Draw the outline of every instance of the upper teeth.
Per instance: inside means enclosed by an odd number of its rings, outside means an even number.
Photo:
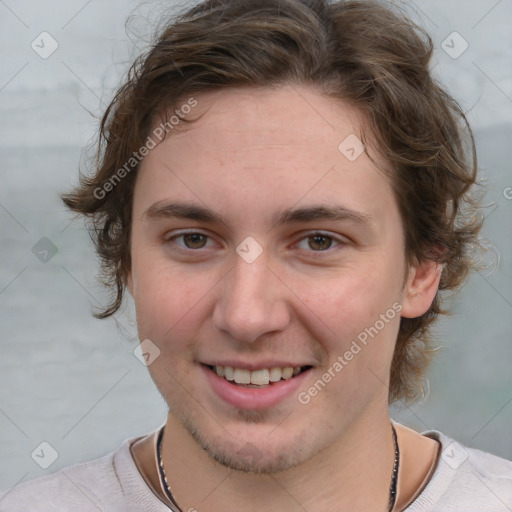
[[[241,369],[217,365],[214,367],[216,374],[230,381],[234,381],[238,384],[243,384],[266,385],[270,382],[277,382],[282,379],[288,379],[300,373],[302,367],[276,367],[268,369],[263,369],[252,371],[245,369]]]

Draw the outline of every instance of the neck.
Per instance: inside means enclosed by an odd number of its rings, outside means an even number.
[[[308,510],[330,510],[387,511],[395,451],[387,408],[378,414],[374,411],[367,418],[363,417],[344,432],[342,438],[328,448],[300,465],[279,473],[259,475],[232,470],[212,460],[175,418],[169,414],[162,445],[162,456],[168,481],[174,496],[183,512],[192,509],[213,512],[228,512],[246,510],[249,504],[253,510],[280,510],[288,512]]]

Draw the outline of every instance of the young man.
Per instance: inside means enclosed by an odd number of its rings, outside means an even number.
[[[494,512],[512,510],[512,463],[461,445],[437,432],[420,434],[391,421],[387,405],[397,399],[414,400],[429,359],[428,328],[442,310],[442,291],[459,287],[472,265],[468,248],[474,246],[481,225],[472,214],[477,205],[471,193],[476,177],[474,158],[466,159],[459,121],[465,118],[455,103],[431,78],[428,67],[432,49],[428,36],[399,14],[373,1],[271,0],[211,0],[198,5],[168,26],[148,53],[138,60],[103,118],[98,172],[65,198],[66,205],[92,220],[97,249],[118,296],[100,318],[117,311],[127,288],[135,303],[141,348],[153,380],[170,408],[165,426],[143,438],[132,439],[108,456],[16,487],[0,503],[0,510],[161,511],[384,511]]]

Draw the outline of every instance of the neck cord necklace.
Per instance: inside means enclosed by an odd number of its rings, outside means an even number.
[[[177,511],[182,512],[182,510],[177,503],[172,493],[165,473],[161,451],[161,445],[164,431],[164,427],[162,427],[159,432],[156,445],[156,452],[158,464],[160,486],[168,500],[176,507]]]
[[[393,437],[395,456],[394,460],[392,476],[390,486],[389,497],[389,501],[388,512],[392,512],[396,501],[397,493],[398,474],[399,470],[400,454],[396,431],[394,425],[391,423]]]
[[[183,512],[177,503],[171,491],[164,469],[161,449],[164,427],[162,427],[159,432],[156,445],[156,456],[158,465],[160,485],[166,497],[179,512]],[[395,453],[392,476],[390,486],[388,512],[392,512],[396,501],[400,454],[395,426],[391,423]]]

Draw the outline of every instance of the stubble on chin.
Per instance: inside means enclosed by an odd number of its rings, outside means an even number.
[[[210,460],[234,471],[264,475],[270,475],[291,469],[309,460],[316,453],[307,453],[312,450],[311,440],[297,439],[292,448],[281,442],[279,452],[275,449],[263,451],[249,439],[245,440],[236,440],[230,432],[219,425],[223,432],[222,434],[207,434],[199,427],[197,422],[191,414],[185,414],[174,407],[172,414],[184,428],[195,442],[208,456]],[[268,415],[261,411],[254,411],[238,410],[237,414],[239,419],[247,424],[256,424],[263,423]],[[269,430],[268,437],[272,436],[274,432],[278,435],[279,426]],[[309,445],[309,450],[304,449]]]

